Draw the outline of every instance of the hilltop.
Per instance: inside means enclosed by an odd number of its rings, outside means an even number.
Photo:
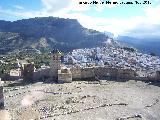
[[[38,17],[36,18],[24,19],[11,22],[9,21],[5,21],[1,20],[0,23],[0,43],[1,53],[5,53],[10,51],[33,48],[33,49],[37,49],[42,51],[45,50],[50,50],[54,48],[57,48],[61,50],[66,51],[71,50],[77,48],[94,47],[99,45],[106,40],[106,36],[102,33],[95,30],[85,28],[75,19],[68,19],[52,17]]]

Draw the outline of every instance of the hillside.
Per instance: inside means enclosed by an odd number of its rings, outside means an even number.
[[[154,53],[159,56],[160,56],[160,48],[159,50],[160,46],[160,39],[158,38],[148,38],[150,37],[146,38],[148,37],[142,39],[133,37],[123,36],[119,36],[117,39],[117,40],[122,42],[125,43],[126,43],[136,48],[145,53],[151,54],[149,53]]]
[[[33,18],[20,20],[11,22],[9,21],[0,21],[0,48],[1,53],[4,52],[4,53],[10,51],[27,48],[35,48],[41,50],[50,50],[56,47],[57,48],[61,50],[67,51],[70,50],[77,48],[92,47],[98,46],[99,45],[106,40],[106,36],[103,34],[97,31],[85,28],[81,25],[79,23],[76,19],[69,19],[50,17],[40,17],[36,18]]]

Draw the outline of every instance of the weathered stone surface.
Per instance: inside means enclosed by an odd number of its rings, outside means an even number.
[[[86,119],[87,120],[117,120],[115,119],[142,120],[144,119],[149,120],[160,120],[160,88],[158,84],[154,85],[150,85],[150,84],[139,81],[135,81],[131,80],[126,82],[121,82],[107,81],[107,84],[92,84],[92,79],[90,82],[84,81],[73,82],[69,84],[47,84],[37,83],[21,87],[17,86],[18,87],[4,87],[5,107],[9,110],[9,114],[15,119],[21,120],[23,118],[41,120],[39,119],[52,120],[57,119],[76,120],[74,119],[82,120]],[[22,101],[26,103],[30,103],[29,106],[23,106]],[[31,96],[28,98],[24,100],[25,96]],[[26,116],[27,113],[30,116]]]
[[[0,109],[3,109],[4,107],[4,99],[3,90],[3,86],[0,86]]]

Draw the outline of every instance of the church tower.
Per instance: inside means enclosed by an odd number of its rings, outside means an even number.
[[[61,52],[60,52],[56,49],[54,49],[51,53],[51,62],[50,66],[51,68],[50,73],[51,71],[50,75],[53,79],[57,80],[58,78],[58,70],[60,70],[61,60]]]

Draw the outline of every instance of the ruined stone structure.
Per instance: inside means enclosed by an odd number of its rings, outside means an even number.
[[[22,73],[22,72],[20,68],[16,69],[11,69],[10,72],[10,76],[21,77]]]
[[[34,78],[35,82],[37,80],[44,80],[50,78],[50,67],[48,66],[45,68],[41,68],[34,71]]]
[[[18,69],[12,69],[11,68],[10,73],[9,76],[10,74],[10,79],[13,80],[20,79],[22,76],[22,71],[19,67]]]
[[[30,63],[24,64],[22,69],[23,73],[22,71],[24,80],[24,81],[28,82],[26,81],[30,82],[33,82],[34,78],[34,68],[35,70],[34,65],[35,64]]]
[[[72,74],[70,70],[71,69],[62,69],[58,70],[58,83],[68,83],[72,82]]]
[[[72,79],[76,80],[77,78],[77,80],[80,79],[81,79],[81,68],[79,67],[72,67],[71,70],[72,75]]]
[[[94,67],[89,67],[87,68],[82,68],[81,71],[81,79],[83,79],[94,78],[95,76],[95,71]]]
[[[118,71],[117,76],[117,78],[120,79],[132,79],[136,77],[136,72],[131,69],[118,69],[117,73]]]
[[[160,80],[160,71],[156,71],[156,79],[159,80]]]
[[[58,78],[58,70],[60,70],[61,60],[60,62],[61,54],[58,50],[53,50],[52,53],[51,61],[50,66],[51,67],[50,71],[50,75],[53,79],[57,80]]]
[[[61,62],[62,53],[57,50],[53,50],[52,53],[50,67],[48,66],[47,68],[41,69],[34,71],[34,65],[32,64],[24,64],[23,67],[23,74],[24,80],[28,81],[39,80],[45,80],[46,78],[60,83],[68,82],[72,82],[72,78],[74,80],[83,80],[87,79],[94,80],[106,78],[106,79],[123,80],[135,79],[149,80],[153,79],[154,80],[160,79],[160,71],[157,71],[155,76],[149,77],[142,77],[137,74],[138,73],[131,69],[118,68],[114,68],[105,66],[104,67],[100,66],[96,67],[90,67],[82,68],[73,65],[70,69],[68,68],[63,69]]]
[[[95,69],[95,75],[99,78],[100,78],[103,77],[101,78],[106,77],[110,79],[117,79],[118,77],[118,69],[114,68],[104,67],[95,67],[94,71]]]
[[[77,79],[83,79],[94,78],[92,79],[97,78],[95,79],[100,78],[101,78],[105,77],[106,79],[106,77],[110,79],[127,79],[136,78],[136,72],[130,69],[119,69],[115,68],[103,67],[89,67],[87,68],[72,68],[71,70],[72,74],[72,78],[76,80]]]
[[[4,107],[4,100],[3,91],[3,87],[0,82],[0,109],[3,109]]]

